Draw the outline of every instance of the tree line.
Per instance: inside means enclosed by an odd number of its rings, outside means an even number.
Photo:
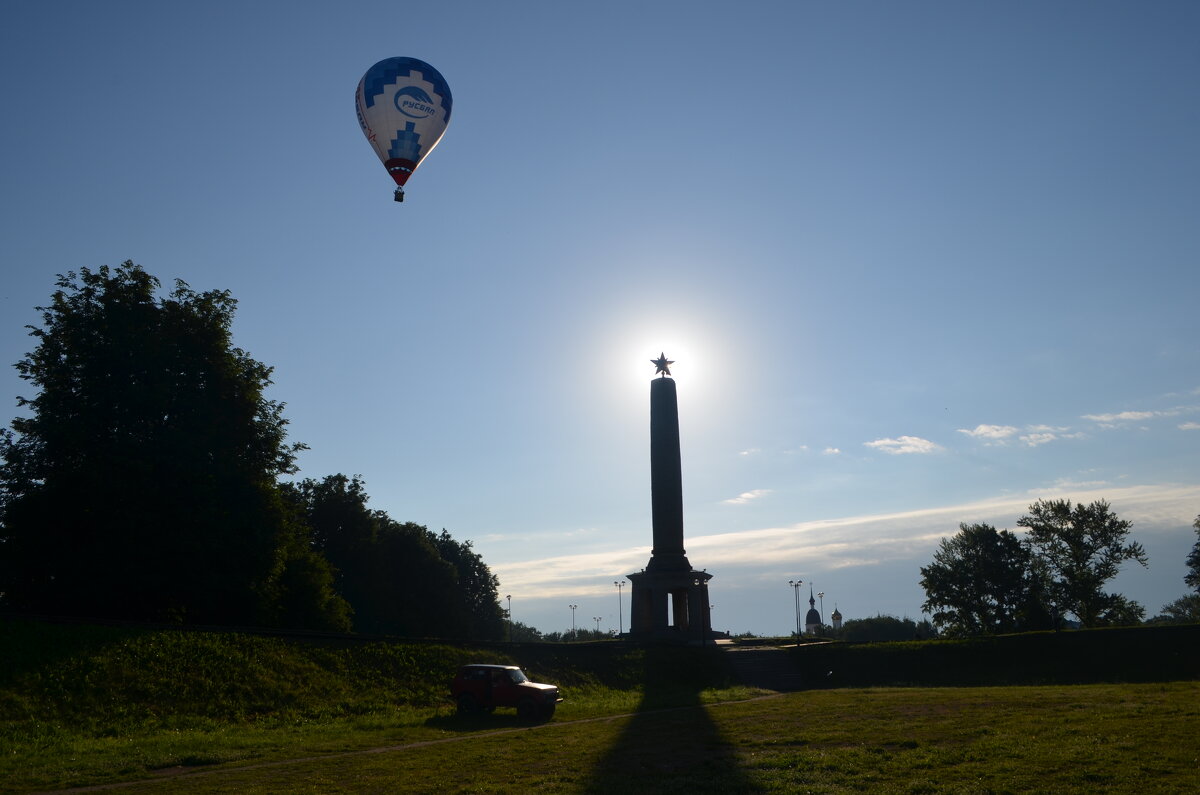
[[[495,578],[471,545],[368,508],[364,481],[341,474],[296,481],[296,458],[306,445],[287,442],[284,404],[265,397],[273,370],[233,344],[231,329],[237,302],[228,291],[195,292],[182,280],[160,298],[160,281],[129,260],[118,267],[60,274],[39,326],[28,326],[37,345],[15,367],[37,392],[16,402],[30,412],[0,432],[0,608],[22,612],[228,625],[252,625],[442,637],[501,638],[505,629]]]
[[[1075,504],[1068,500],[1037,500],[1016,523],[1027,531],[1023,536],[985,524],[961,524],[957,535],[942,540],[932,562],[919,570],[926,599],[922,609],[931,614],[934,625],[945,634],[956,636],[1056,629],[1071,619],[1084,628],[1141,623],[1146,608],[1121,594],[1105,590],[1127,560],[1146,566],[1149,562],[1142,544],[1128,540],[1133,523],[1118,517],[1105,500]],[[1165,606],[1155,621],[1200,621],[1200,539],[1186,559],[1189,570],[1184,582],[1197,591]],[[1200,516],[1193,525],[1200,538]]]

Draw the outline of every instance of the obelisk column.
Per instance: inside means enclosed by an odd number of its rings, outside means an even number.
[[[663,559],[661,564],[668,564],[670,558],[680,558],[680,564],[685,553],[683,542],[683,509],[680,442],[676,385],[673,379],[664,377],[653,380],[651,386],[651,471],[653,545],[652,556]]]
[[[685,556],[683,544],[683,510],[680,441],[676,384],[670,377],[669,365],[673,363],[662,354],[653,362],[661,376],[651,381],[651,473],[653,548],[648,570],[677,570],[690,571],[691,567]]]

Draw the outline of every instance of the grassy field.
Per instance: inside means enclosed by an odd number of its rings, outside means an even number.
[[[751,701],[650,711],[628,717],[517,727],[512,719],[499,718],[486,728],[476,725],[445,729],[455,733],[453,741],[359,753],[329,753],[326,758],[210,771],[137,784],[136,792],[441,792],[782,792],[1167,792],[1192,793],[1199,790],[1200,684],[1053,686],[1049,687],[862,689],[798,693]]]
[[[842,688],[766,697],[734,683],[716,650],[632,648],[621,644],[480,648],[427,644],[300,642],[244,635],[0,622],[0,790],[19,793],[135,780],[133,791],[266,792],[515,792],[533,789],[567,792],[845,791],[952,792],[1200,791],[1200,681],[994,687]],[[455,716],[445,693],[448,676],[461,661],[518,661],[534,677],[559,683],[567,699],[551,724],[521,725],[511,713],[465,719]]]

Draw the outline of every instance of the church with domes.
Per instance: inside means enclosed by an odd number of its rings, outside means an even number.
[[[816,608],[816,600],[813,594],[811,584],[810,587],[810,608],[806,615],[805,622],[805,634],[814,635],[820,634],[822,627],[822,618],[819,612]]]

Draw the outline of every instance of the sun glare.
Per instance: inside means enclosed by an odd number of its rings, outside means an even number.
[[[682,416],[698,419],[709,413],[708,409],[718,401],[721,381],[718,375],[725,352],[723,343],[709,332],[698,329],[692,324],[674,318],[674,322],[655,323],[625,329],[619,340],[615,340],[609,357],[614,386],[620,393],[613,396],[624,406],[637,413],[646,413],[649,397],[649,382],[657,376],[654,361],[661,355],[674,362],[670,366],[671,377],[677,382],[680,392],[680,410]]]

